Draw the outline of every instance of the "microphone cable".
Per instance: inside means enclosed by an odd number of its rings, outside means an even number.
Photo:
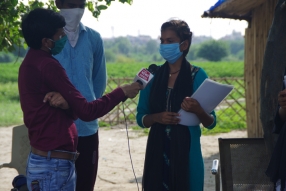
[[[130,159],[133,172],[136,182],[138,190],[139,191],[139,187],[137,179],[134,168],[130,149],[130,144],[128,130],[126,117],[125,112],[124,103],[122,103],[123,108],[123,112],[125,124],[127,136],[128,143],[128,147]]]

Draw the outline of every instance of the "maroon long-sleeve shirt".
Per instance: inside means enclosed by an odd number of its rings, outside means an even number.
[[[85,121],[91,121],[104,115],[114,108],[118,104],[126,98],[122,89],[118,88],[103,97],[92,102],[88,102],[72,84],[69,80],[64,69],[57,60],[48,53],[41,50],[36,50],[31,48],[28,52],[20,67],[18,82],[21,107],[24,115],[24,122],[28,129],[30,142],[31,146],[43,151],[56,150],[76,151],[78,137],[76,128],[73,120],[77,119],[77,117]],[[59,92],[69,104],[70,109],[65,110],[58,108],[51,107],[48,103],[44,103],[43,100],[46,94],[53,91]]]

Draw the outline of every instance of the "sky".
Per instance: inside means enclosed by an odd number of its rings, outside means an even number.
[[[203,35],[213,37],[214,39],[218,39],[228,34],[231,34],[233,30],[240,32],[244,35],[244,32],[248,25],[246,21],[242,21],[227,19],[217,19],[201,18],[201,16],[205,10],[207,10],[219,0],[133,0],[132,5],[119,3],[118,0],[116,2],[112,2],[111,6],[107,10],[103,10],[98,19],[95,19],[86,8],[82,21],[85,25],[98,31],[103,38],[107,38],[131,35],[131,36],[146,35],[150,36],[155,39],[160,36],[160,28],[163,23],[171,18],[176,18],[184,20],[188,23],[195,37]]]

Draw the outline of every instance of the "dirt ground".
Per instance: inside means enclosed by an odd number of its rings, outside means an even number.
[[[134,191],[138,190],[135,178],[132,169],[128,148],[128,144],[126,131],[123,126],[118,126],[108,130],[104,129],[99,130],[100,143],[99,148],[99,165],[98,174],[94,191]],[[201,144],[205,167],[205,176],[204,191],[215,191],[215,183],[214,176],[211,175],[210,171],[213,159],[219,158],[218,155],[218,138],[242,138],[247,136],[246,131],[233,131],[229,133],[218,134],[211,136],[201,136]],[[137,131],[129,130],[130,150],[135,171],[138,182],[139,190],[141,190],[141,183],[147,137]],[[9,162],[11,158],[11,147],[12,127],[0,127],[0,163]],[[0,169],[0,191],[9,191],[12,187],[11,183],[13,179],[17,174],[16,170],[12,169],[4,169]]]

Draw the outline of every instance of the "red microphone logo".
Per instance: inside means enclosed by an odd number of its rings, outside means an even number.
[[[140,78],[148,82],[149,80],[150,75],[151,73],[146,69],[144,69],[140,71],[138,75]]]

